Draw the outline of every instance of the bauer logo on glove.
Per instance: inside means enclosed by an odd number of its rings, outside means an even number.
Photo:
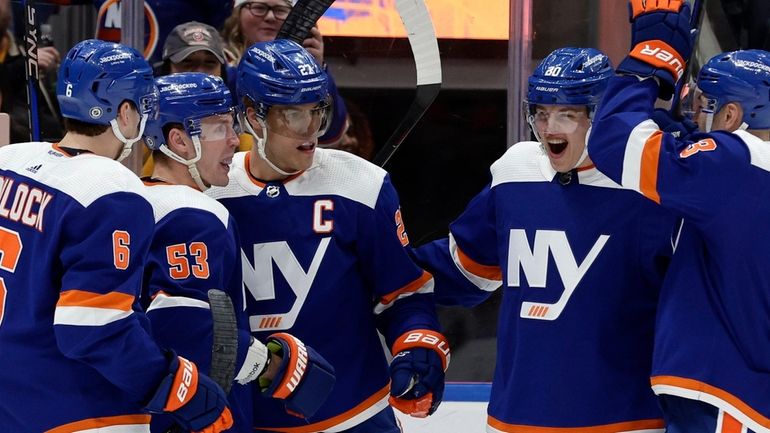
[[[390,365],[391,386],[389,402],[395,408],[402,412],[415,417],[425,417],[435,412],[443,398],[445,371],[448,366],[450,358],[450,349],[445,337],[436,331],[428,330],[414,330],[404,334],[397,339],[392,350],[394,357]]]

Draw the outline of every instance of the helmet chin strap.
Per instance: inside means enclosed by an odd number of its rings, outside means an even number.
[[[247,131],[256,141],[258,155],[271,169],[284,176],[291,176],[301,172],[303,170],[299,170],[292,172],[288,172],[281,169],[269,160],[265,153],[265,149],[267,138],[267,125],[260,117],[256,119],[259,123],[264,133],[264,138],[259,136],[255,131],[249,121],[245,117],[242,113],[242,118],[238,117],[242,125]]]
[[[175,153],[165,145],[160,147],[161,151],[170,158],[187,166],[189,172],[197,187],[202,191],[206,190],[210,187],[205,185],[202,179],[196,163],[201,159],[201,143],[198,135],[193,135],[191,138],[194,146],[195,156],[190,159],[185,159]]]
[[[577,168],[585,161],[588,156],[588,149],[587,145],[588,137],[590,136],[592,125],[589,125],[584,140],[584,147],[581,156],[573,167],[573,169]]]
[[[139,131],[136,137],[129,139],[125,138],[117,123],[117,119],[112,119],[110,123],[113,133],[117,139],[123,143],[123,148],[120,154],[116,160],[119,162],[126,158],[132,151],[133,145],[142,138],[145,128],[146,122],[148,118],[148,114],[142,114],[139,126]]]

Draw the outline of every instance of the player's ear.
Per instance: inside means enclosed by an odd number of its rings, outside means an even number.
[[[723,107],[725,119],[725,130],[730,131],[735,131],[739,129],[743,121],[743,110],[740,104],[733,102],[728,103]]]
[[[116,116],[119,125],[124,127],[128,127],[137,124],[135,119],[139,119],[139,114],[137,110],[132,103],[128,101],[123,101],[118,107],[118,112]]]
[[[257,115],[256,110],[252,107],[246,107],[246,118],[249,123],[256,133],[261,135],[262,131],[262,128],[260,124],[257,120]]]
[[[176,154],[188,160],[193,154],[193,147],[191,141],[185,139],[187,135],[182,129],[176,128],[170,128],[168,135],[167,146]]]

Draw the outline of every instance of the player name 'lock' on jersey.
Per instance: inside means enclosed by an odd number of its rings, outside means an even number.
[[[43,231],[43,220],[45,209],[49,204],[53,196],[49,193],[21,182],[16,185],[13,179],[2,176],[0,176],[0,217],[8,219],[34,228],[41,232]]]

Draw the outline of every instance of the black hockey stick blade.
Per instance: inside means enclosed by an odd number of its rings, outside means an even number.
[[[300,0],[292,7],[291,11],[285,20],[277,35],[276,39],[290,39],[300,44],[310,36],[311,29],[335,0]]]
[[[387,163],[436,98],[441,88],[442,76],[441,63],[437,40],[430,14],[423,0],[396,0],[396,6],[407,33],[414,56],[417,76],[416,96],[405,116],[382,148],[373,159],[373,163],[381,167]]]
[[[212,289],[207,292],[213,321],[213,338],[211,370],[209,376],[228,394],[232,386],[235,374],[238,339],[237,322],[233,305],[229,296],[221,290]]]
[[[40,141],[40,132],[38,102],[38,91],[40,86],[39,79],[38,55],[39,30],[37,25],[36,4],[35,0],[23,0],[25,24],[24,44],[26,55],[26,74],[28,115],[28,119],[30,135],[30,141]]]
[[[686,61],[685,70],[681,79],[677,82],[673,96],[670,113],[676,118],[681,119],[684,117],[682,113],[682,94],[685,86],[689,86],[690,79],[692,75],[693,67],[693,62],[702,26],[702,22],[704,17],[704,11],[706,0],[690,0],[691,6],[690,28],[696,33],[692,52],[690,56]],[[691,92],[694,90],[687,88],[686,92]]]

